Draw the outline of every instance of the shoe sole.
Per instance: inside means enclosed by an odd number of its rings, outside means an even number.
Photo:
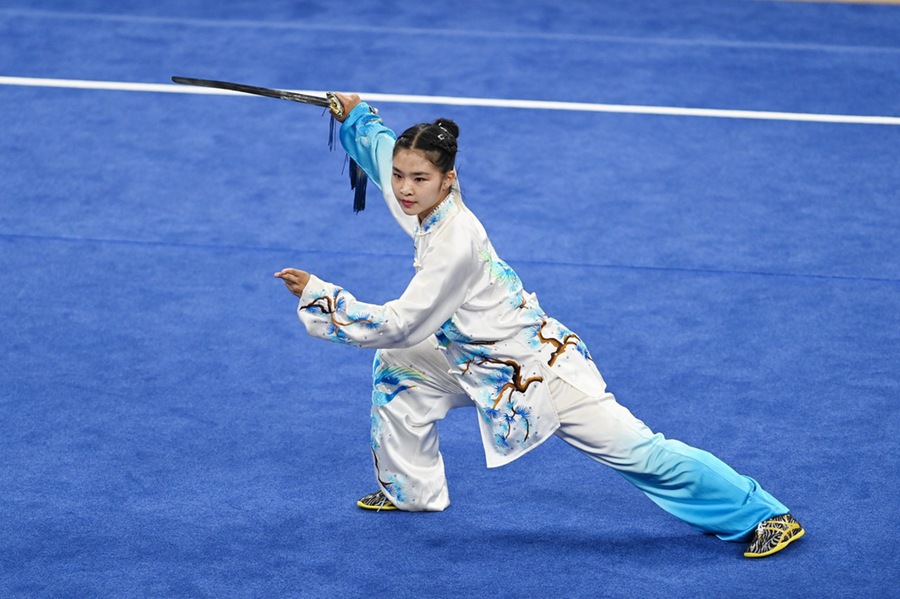
[[[759,558],[772,555],[786,548],[788,545],[804,536],[806,529],[800,528],[799,532],[788,539],[780,543],[773,548],[766,552],[757,554],[747,553],[742,554],[747,558]]]
[[[360,508],[365,510],[376,511],[395,511],[399,509],[392,504],[388,503],[383,505],[374,505],[366,504],[358,500],[356,505]]]

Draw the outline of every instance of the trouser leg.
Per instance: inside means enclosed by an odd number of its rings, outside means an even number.
[[[381,350],[376,353],[373,369],[373,404],[371,414],[371,440],[376,476],[382,490],[399,509],[410,511],[441,511],[449,505],[449,496],[439,444],[437,424],[453,408],[471,404],[471,401],[458,384],[448,373],[449,366],[441,351],[436,349],[436,341],[431,338],[413,348]]]
[[[721,539],[731,541],[743,540],[751,534],[760,521],[789,512],[788,508],[763,489],[754,479],[741,475],[712,454],[653,432],[608,392],[598,398],[590,397],[556,379],[551,385],[561,424],[558,436],[593,459],[614,469],[663,509],[701,531],[715,534]]]

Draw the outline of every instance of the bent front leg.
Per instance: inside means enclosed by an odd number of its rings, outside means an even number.
[[[443,460],[440,450],[437,422],[443,419],[452,408],[471,405],[471,401],[458,384],[448,373],[449,366],[433,337],[411,348],[379,350],[376,354],[373,366],[373,403],[371,413],[371,442],[376,476],[380,487],[395,506],[405,511],[440,511],[449,506],[450,501]]]

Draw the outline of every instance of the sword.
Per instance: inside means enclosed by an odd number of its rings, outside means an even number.
[[[173,76],[172,81],[178,84],[198,86],[228,90],[318,106],[329,109],[332,115],[329,147],[333,149],[334,137],[334,118],[342,119],[344,115],[343,106],[334,92],[327,92],[325,97],[316,96],[292,91],[221,81]],[[365,207],[367,176],[365,172],[353,159],[349,157],[349,173],[351,188],[354,192],[354,212],[361,212]]]
[[[318,106],[327,108],[338,118],[343,117],[343,107],[333,92],[327,92],[325,97],[316,96],[292,91],[262,87],[230,82],[173,76],[172,81],[179,84],[190,85],[228,90]]]

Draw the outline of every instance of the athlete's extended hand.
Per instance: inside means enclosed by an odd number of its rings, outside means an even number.
[[[282,279],[288,290],[299,298],[302,294],[309,281],[310,277],[309,273],[291,268],[287,268],[274,274],[275,277]]]
[[[352,94],[346,95],[335,91],[334,94],[341,103],[343,111],[341,116],[334,115],[336,120],[343,122],[349,114],[361,101],[360,96],[356,94]],[[331,114],[334,114],[333,110]]]

